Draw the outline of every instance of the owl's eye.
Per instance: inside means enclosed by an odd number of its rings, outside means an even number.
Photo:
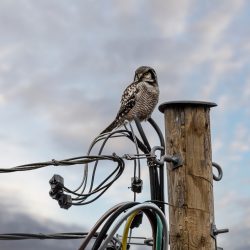
[[[143,74],[139,73],[135,75],[135,80],[138,81],[141,79],[142,75]]]
[[[149,72],[148,72],[144,74],[144,78],[149,79],[153,78],[152,77],[151,73]]]

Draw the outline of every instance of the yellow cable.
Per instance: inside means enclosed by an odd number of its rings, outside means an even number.
[[[128,218],[124,228],[122,240],[122,246],[121,250],[127,250],[127,241],[129,229],[132,223],[132,222],[137,214],[138,214],[139,211],[136,211],[132,213]]]

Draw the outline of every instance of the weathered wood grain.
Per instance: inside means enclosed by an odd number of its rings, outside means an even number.
[[[214,220],[213,189],[212,164],[210,130],[210,119],[209,117],[210,107],[206,105],[190,105],[170,105],[164,107],[166,134],[166,153],[170,155],[179,154],[183,160],[183,166],[173,170],[171,164],[167,165],[168,189],[168,195],[169,203],[173,205],[169,207],[170,225],[170,250],[215,250],[215,243],[210,234],[211,230],[211,225]]]

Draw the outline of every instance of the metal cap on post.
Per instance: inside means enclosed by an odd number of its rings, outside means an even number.
[[[166,109],[172,106],[179,107],[185,107],[183,106],[189,107],[187,106],[196,107],[203,107],[207,108],[216,107],[217,105],[217,104],[212,102],[196,101],[183,100],[181,101],[175,101],[165,102],[158,106],[160,107],[158,108],[160,112],[164,113],[165,109]]]
[[[187,249],[192,250],[196,249],[215,250],[215,241],[211,234],[211,225],[214,221],[213,184],[211,143],[209,110],[212,107],[218,106],[215,103],[195,101],[173,101],[164,103],[159,106],[159,110],[165,114],[166,155],[180,155],[183,161],[182,167],[176,168],[168,167],[167,171],[168,185],[168,199],[171,206],[169,207],[170,239],[170,249],[178,249],[182,250]]]

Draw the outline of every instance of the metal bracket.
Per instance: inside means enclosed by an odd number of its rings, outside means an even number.
[[[211,224],[211,238],[212,236],[215,240],[217,238],[215,237],[219,234],[224,233],[228,233],[229,231],[229,229],[217,229],[216,225],[215,224]]]
[[[164,147],[160,146],[156,146],[154,147],[153,147],[150,153],[151,157],[152,157],[154,162],[158,165],[163,166],[165,161],[167,162],[171,162],[173,164],[173,168],[171,169],[175,169],[183,165],[183,162],[180,156],[178,155],[168,156],[170,155],[163,155],[160,159],[160,160],[155,157],[155,152],[158,150],[164,151]]]
[[[142,192],[143,182],[140,178],[136,177],[132,177],[131,180],[131,190],[136,193],[140,193]]]
[[[182,156],[175,154],[177,155],[173,155],[172,157],[172,161],[173,165],[172,169],[175,169],[182,166],[183,165],[183,161],[181,157]]]
[[[217,239],[216,237],[218,234],[225,233],[229,232],[229,229],[217,229],[216,225],[214,224],[215,223],[211,224],[211,234],[210,232],[211,237],[215,240],[215,249],[218,250],[223,250],[223,248],[219,247],[217,247]]]

